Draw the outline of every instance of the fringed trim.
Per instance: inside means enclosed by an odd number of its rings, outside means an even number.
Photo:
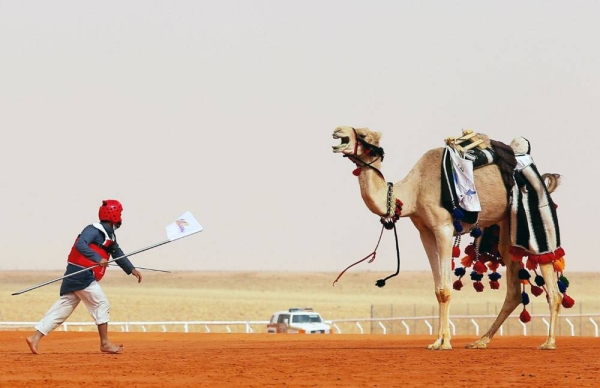
[[[486,247],[485,252],[478,249],[477,239],[481,234],[478,227],[470,231],[475,240],[465,248],[465,256],[460,259],[461,267],[455,268],[454,259],[460,257],[460,236],[456,237],[453,246],[452,255],[453,259],[452,266],[454,273],[458,278],[453,284],[453,288],[458,291],[463,287],[462,279],[467,273],[467,268],[472,268],[470,275],[474,289],[478,292],[483,292],[484,286],[481,281],[488,269],[492,272],[488,274],[490,289],[499,289],[500,285],[498,281],[502,276],[497,271],[498,267],[504,264],[498,250],[498,230],[493,230],[493,233],[484,232],[481,245]],[[565,267],[564,250],[560,247],[554,251],[541,254],[534,254],[520,247],[514,246],[509,249],[512,256],[512,260],[520,262],[521,266],[518,275],[522,285],[521,301],[523,308],[519,318],[523,323],[530,322],[531,316],[525,307],[531,302],[526,287],[529,286],[530,293],[536,297],[548,291],[543,277],[537,273],[538,265],[543,264],[553,264],[558,279],[557,284],[559,291],[563,294],[562,303],[563,308],[571,308],[575,302],[567,293],[569,282],[563,273]],[[531,281],[531,270],[535,275],[533,283]],[[527,258],[525,264],[523,258]]]
[[[466,269],[473,267],[469,277],[473,282],[474,289],[478,292],[482,292],[484,288],[482,281],[484,275],[490,270],[488,276],[490,288],[496,290],[500,288],[499,280],[502,276],[496,271],[500,266],[504,264],[498,250],[498,230],[486,228],[486,232],[482,232],[478,225],[469,233],[474,239],[472,243],[465,248],[465,255],[459,262],[464,266],[454,269],[454,258],[460,257],[460,249],[457,247],[461,240],[457,237],[455,241],[453,249],[453,260],[452,267],[455,274],[459,279],[453,283],[454,290],[460,290],[463,286],[461,278],[466,275]],[[478,245],[479,238],[483,235]]]
[[[530,292],[536,297],[548,291],[543,277],[537,273],[537,263],[534,268],[530,265],[531,257],[527,260],[527,265],[524,265],[521,259],[521,268],[518,273],[518,276],[522,284],[522,297],[521,302],[523,305],[523,310],[520,316],[521,322],[525,323],[529,322],[531,318],[525,307],[529,304],[529,296],[526,291],[526,286],[530,285]],[[562,269],[564,269],[564,257],[561,257],[554,262],[554,264],[560,262],[562,265],[558,271],[555,264],[554,268],[558,277],[557,285],[560,292],[563,296],[562,301],[562,306],[565,308],[572,308],[575,302],[567,293],[569,282],[567,278],[562,273]],[[529,271],[533,271],[535,275],[534,281],[535,285],[531,283],[531,275]],[[514,254],[512,260],[519,261]],[[558,250],[554,252],[558,254]]]
[[[562,247],[560,247],[555,250],[551,252],[547,252],[539,254],[535,254],[519,246],[512,246],[508,249],[515,261],[520,261],[524,257],[528,257],[528,261],[532,261],[532,263],[539,264],[547,264],[554,263],[554,261],[564,257],[565,253]]]

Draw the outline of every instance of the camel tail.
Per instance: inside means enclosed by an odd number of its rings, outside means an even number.
[[[560,184],[561,182],[561,176],[560,174],[552,173],[544,173],[542,176],[542,180],[543,180],[546,186],[549,193],[553,193]]]

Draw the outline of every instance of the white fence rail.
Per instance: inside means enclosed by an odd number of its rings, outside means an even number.
[[[170,327],[175,331],[192,332],[190,331],[203,331],[211,334],[213,328],[218,327],[228,333],[233,332],[232,327],[247,333],[255,333],[254,327],[262,327],[259,333],[265,333],[268,321],[164,321],[146,322],[142,321],[110,322],[111,328],[120,327],[123,332],[137,331],[150,332],[168,332]],[[438,318],[437,316],[417,316],[413,317],[371,318],[337,319],[325,321],[334,327],[336,333],[343,334],[342,325],[354,324],[361,335],[366,333],[364,326],[375,324],[384,335],[390,332],[390,326],[397,322],[403,325],[405,335],[411,335],[411,329],[409,323],[426,325],[429,335],[433,335],[434,323]],[[575,326],[571,320],[575,319],[589,323],[590,330],[580,334],[599,337],[599,326],[597,320],[600,320],[600,312],[591,314],[562,314],[559,319],[564,321],[570,327],[570,336],[575,336]],[[486,320],[495,319],[496,315],[460,315],[451,317],[450,324],[453,335],[456,335],[456,326],[453,321],[461,319],[468,320],[475,330],[476,335],[480,334],[480,320]],[[32,329],[37,322],[6,322],[0,321],[0,330],[15,329]],[[95,326],[94,322],[64,322],[58,329],[64,331],[81,330],[85,327]],[[532,314],[532,319],[541,319],[548,328],[547,314]],[[520,322],[522,326],[522,335],[528,336],[527,325]],[[503,325],[497,334],[504,335]],[[518,319],[518,316],[510,316],[507,320]]]
[[[427,326],[429,334],[433,336],[434,325],[431,323],[439,318],[436,316],[418,316],[414,317],[373,318],[355,319],[343,319],[326,321],[333,325],[337,332],[341,334],[340,323],[354,323],[358,328],[361,334],[365,333],[364,325],[375,323],[382,329],[383,334],[387,334],[388,328],[384,323],[400,322],[405,329],[405,334],[410,336],[411,332],[410,326],[407,322],[412,321],[421,322]],[[575,336],[575,326],[572,321],[572,318],[577,318],[589,322],[593,330],[589,330],[589,334],[599,338],[599,326],[596,320],[600,319],[600,313],[594,313],[590,314],[561,314],[558,320],[563,320],[570,326],[570,336]],[[450,317],[450,324],[453,335],[456,335],[456,326],[452,320],[462,319],[469,320],[475,330],[476,335],[480,335],[480,325],[477,320],[486,320],[495,319],[497,315],[458,315]],[[549,323],[547,319],[548,314],[531,314],[532,320],[539,317],[543,321],[547,328],[549,328]],[[522,333],[525,337],[528,335],[527,329],[528,325],[519,321],[522,327]],[[517,315],[507,317],[507,321],[513,319],[520,319]],[[498,335],[504,335],[503,326],[501,326]]]

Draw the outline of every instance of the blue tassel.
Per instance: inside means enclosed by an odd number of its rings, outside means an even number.
[[[518,278],[522,280],[528,280],[531,276],[527,270],[523,268],[521,268],[518,273]]]
[[[462,233],[463,229],[461,222],[457,220],[456,219],[453,223],[455,229],[458,233]]]
[[[494,273],[488,274],[489,281],[497,281],[501,278],[501,274],[496,272],[492,272]]]
[[[535,280],[535,284],[540,287],[541,287],[545,285],[545,281],[543,277],[540,275],[536,275]]]
[[[522,292],[522,304],[525,306],[529,304],[530,302],[528,294],[526,292]]]
[[[565,293],[567,289],[567,288],[565,284],[562,280],[559,280],[557,283],[559,290],[561,293]]]
[[[481,236],[482,234],[482,230],[478,227],[476,228],[471,230],[470,235],[475,238],[477,238]]]
[[[569,287],[569,283],[568,279],[564,276],[560,276],[559,279],[560,280],[564,283],[567,288]]]
[[[453,218],[460,220],[464,219],[464,214],[460,208],[454,208],[453,211]]]
[[[476,271],[472,271],[470,275],[471,280],[474,281],[481,281],[483,277],[483,274],[480,274]]]
[[[455,276],[461,277],[465,275],[466,271],[464,267],[457,267],[459,268],[455,268],[454,272]]]

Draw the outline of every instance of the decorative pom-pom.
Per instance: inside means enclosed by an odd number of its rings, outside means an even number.
[[[534,281],[537,286],[542,287],[544,284],[545,286],[545,281],[543,277],[540,275],[536,275],[535,279]]]
[[[531,286],[531,293],[536,297],[542,294],[543,293],[543,289],[540,287],[535,286]]]
[[[559,290],[561,293],[565,293],[567,289],[565,283],[560,280],[557,283]]]
[[[376,281],[376,286],[381,288],[385,286],[386,282],[385,283],[385,279],[380,279]]]
[[[453,289],[459,291],[463,286],[463,284],[461,280],[459,279],[460,280],[456,280],[453,284]]]
[[[453,272],[455,269],[455,263],[453,259],[452,261],[451,268]]]
[[[454,246],[452,250],[452,256],[453,258],[457,258],[460,256],[461,250],[460,252],[460,247],[456,246]]]
[[[471,236],[475,238],[477,238],[481,236],[482,235],[482,231],[479,227],[475,227],[477,228],[472,229],[470,233]]]
[[[464,218],[464,214],[460,208],[454,208],[452,213],[454,218],[458,220],[462,220]]]
[[[527,305],[530,303],[529,295],[525,292],[522,292],[521,297],[522,295],[522,304],[526,306]]]
[[[518,273],[518,278],[522,280],[527,280],[529,279],[531,275],[530,274],[526,269],[522,268],[521,268]]]
[[[563,275],[564,276],[560,276],[559,279],[560,280],[564,283],[567,288],[569,287],[569,282],[567,278]]]
[[[465,267],[470,267],[474,264],[473,263],[474,256],[469,255],[465,255],[461,260],[461,264]]]
[[[454,274],[459,277],[461,277],[465,275],[466,273],[466,271],[464,267],[459,267],[454,270]]]
[[[527,322],[531,321],[531,317],[527,310],[525,308],[521,313],[519,317],[520,321],[524,323],[529,323]]]
[[[358,177],[361,173],[361,169],[360,167],[355,169],[352,172],[353,175]]]
[[[460,233],[463,231],[463,227],[460,221],[454,221],[453,224],[454,227],[457,232]]]
[[[477,282],[482,280],[483,276],[484,275],[476,272],[477,271],[472,271],[470,275],[471,280]]]
[[[489,283],[491,289],[496,290],[500,288],[500,283],[496,280],[491,280]]]
[[[486,272],[487,272],[487,268],[484,263],[480,262],[482,261],[478,261],[474,264],[473,268],[477,273],[482,274]]]
[[[475,255],[475,249],[473,245],[474,244],[469,244],[465,249],[465,254],[469,255],[474,257]]]
[[[475,282],[473,284],[474,289],[478,292],[482,292],[484,289],[484,284],[479,281]]]
[[[572,308],[575,302],[570,296],[564,294],[562,302],[562,306],[565,308]]]
[[[490,274],[488,274],[488,278],[492,281],[497,281],[501,278],[501,274],[497,272],[493,272]]]

